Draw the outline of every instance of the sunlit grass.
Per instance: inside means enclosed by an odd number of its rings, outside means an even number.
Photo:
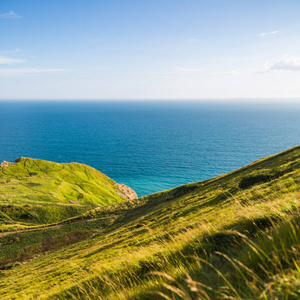
[[[47,228],[36,232],[25,232],[16,236],[20,239],[9,243],[11,236],[4,237],[0,239],[13,258],[13,253],[24,246],[31,247],[32,255],[21,261],[15,254],[17,266],[1,271],[3,275],[0,279],[0,291],[1,299],[93,299],[275,299],[298,299],[300,238],[299,218],[300,198],[299,192],[300,170],[299,149],[295,148],[282,154],[262,160],[247,167],[207,181],[191,184],[131,201],[125,201],[109,206],[93,209],[62,224],[59,230]],[[242,178],[251,177],[251,186],[239,188]],[[65,235],[70,237],[70,243],[60,243]],[[46,251],[41,248],[51,242],[54,246]],[[77,232],[84,233],[79,240],[73,239]],[[272,178],[257,176],[260,174],[272,174]],[[259,183],[252,184],[258,177]],[[279,172],[281,176],[273,176]]]
[[[120,190],[115,182],[100,172],[86,165],[74,163],[66,164],[61,164],[35,159],[23,158],[18,162],[5,167],[0,167],[0,230],[13,229],[12,224],[21,225],[25,225],[48,224],[65,220],[79,215],[98,206],[110,205],[124,200]]]

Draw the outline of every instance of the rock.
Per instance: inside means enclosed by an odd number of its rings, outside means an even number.
[[[79,202],[78,201],[69,199],[69,202],[73,204],[79,204]]]
[[[15,163],[17,163],[23,160],[25,158],[21,157],[19,159],[18,157],[15,161]]]
[[[124,184],[117,184],[117,185],[119,189],[122,193],[123,194],[119,193],[118,194],[126,199],[130,200],[137,199],[138,197],[135,191],[129,187]]]
[[[0,165],[2,167],[7,167],[11,165],[11,163],[6,161],[2,161]]]

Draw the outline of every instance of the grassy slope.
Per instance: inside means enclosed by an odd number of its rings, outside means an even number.
[[[3,267],[0,288],[1,299],[29,299],[33,298],[66,299],[163,299],[162,293],[171,299],[224,299],[225,295],[238,299],[273,299],[274,295],[284,298],[286,294],[292,299],[299,296],[293,287],[300,283],[300,271],[297,267],[299,256],[298,222],[300,169],[300,147],[296,147],[277,155],[263,159],[231,173],[198,183],[190,184],[135,200],[122,202],[94,210],[86,214],[84,218],[95,218],[90,221],[61,226],[60,231],[55,228],[46,228],[35,233],[25,232],[1,238],[0,263]],[[21,265],[13,266],[14,261],[23,261]],[[224,273],[229,282],[223,279]],[[236,229],[244,235],[237,234]]]
[[[117,193],[121,193],[115,182],[100,172],[88,166],[76,163],[62,164],[41,160],[25,158],[21,158],[19,162],[6,166],[0,167],[0,223],[2,229],[14,228],[15,226],[22,227],[35,224],[46,224],[60,221],[80,214],[93,207],[101,205],[108,205],[125,200]]]

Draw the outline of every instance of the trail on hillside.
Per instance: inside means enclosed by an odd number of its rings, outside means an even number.
[[[52,225],[54,226],[49,226],[33,228],[17,230],[4,232],[0,233],[0,237],[1,237],[14,234],[19,233],[31,231],[42,230],[52,228],[59,228],[63,225]],[[72,222],[75,223],[80,223],[78,222]]]
[[[0,233],[0,237],[1,237],[18,233],[27,232],[29,231],[42,230],[55,228],[59,228],[63,226],[64,225],[70,224],[74,224],[86,222],[90,222],[99,220],[110,219],[114,219],[113,215],[109,217],[96,218],[83,220],[78,220],[70,222],[66,222],[66,221],[63,223],[55,225],[49,225],[41,227],[24,229],[9,231]]]

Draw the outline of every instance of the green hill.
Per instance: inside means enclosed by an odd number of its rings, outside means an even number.
[[[46,226],[22,232],[9,233],[4,231],[0,239],[0,265],[1,269],[0,284],[0,299],[300,299],[300,219],[299,215],[300,151],[299,146],[273,156],[262,159],[236,171],[201,182],[184,185],[177,188],[137,199],[118,202],[111,205],[93,208],[88,211],[56,226]],[[15,170],[14,176],[21,177]],[[15,195],[11,190],[11,196]]]
[[[14,163],[6,162],[2,162],[0,168],[0,225],[3,229],[39,224],[47,224],[56,222],[60,222],[71,217],[80,215],[86,211],[96,207],[109,205],[129,198],[123,193],[124,185],[120,185],[100,172],[86,165],[75,163],[57,163],[35,159],[25,158],[20,158]]]

